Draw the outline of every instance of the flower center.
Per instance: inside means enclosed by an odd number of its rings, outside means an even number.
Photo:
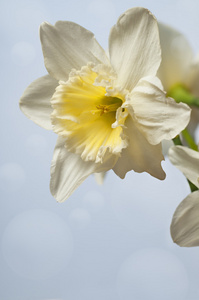
[[[104,114],[112,112],[116,112],[118,108],[122,105],[122,100],[118,98],[114,97],[108,97],[111,99],[107,99],[109,98],[105,96],[105,103],[107,100],[107,104],[100,104],[96,105],[96,110],[94,110],[90,111],[94,114],[100,114],[101,117]]]
[[[83,160],[87,161],[91,160],[96,162],[103,161],[103,156],[107,150],[112,153],[117,155],[128,145],[122,134],[122,127],[127,116],[126,111],[122,107],[125,97],[122,93],[113,88],[113,75],[104,68],[97,69],[92,66],[87,66],[78,71],[72,71],[67,82],[60,82],[51,100],[52,108],[53,106],[52,120],[53,128],[56,133],[66,138],[66,147],[69,151],[80,154]]]

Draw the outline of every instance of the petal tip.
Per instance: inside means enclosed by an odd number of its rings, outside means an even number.
[[[49,23],[50,22],[45,21],[41,23],[39,27],[39,29],[40,41],[42,39],[42,35],[49,27],[53,27],[54,26]]]
[[[46,26],[52,26],[49,22],[45,21],[41,23],[40,26],[41,29],[45,27]]]

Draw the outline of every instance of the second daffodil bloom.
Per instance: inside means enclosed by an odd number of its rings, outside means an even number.
[[[20,106],[25,115],[44,128],[53,130],[58,136],[52,161],[50,190],[59,203],[66,200],[77,187],[92,173],[106,172],[111,169],[123,179],[128,171],[147,172],[158,179],[165,179],[165,174],[160,164],[163,159],[160,142],[164,139],[172,139],[184,129],[189,122],[190,110],[187,105],[181,103],[177,104],[173,99],[167,98],[160,82],[156,76],[161,60],[161,54],[157,21],[147,9],[141,8],[131,8],[120,16],[116,25],[111,29],[109,39],[109,56],[100,46],[91,32],[74,23],[65,21],[58,21],[54,26],[48,23],[43,23],[40,28],[40,35],[45,65],[49,75],[40,78],[33,82],[25,91],[20,101]]]
[[[199,189],[198,191],[199,185],[199,152],[182,146],[177,146],[169,148],[169,157],[171,161],[186,177],[189,181],[193,183],[196,188],[196,190],[190,194],[183,200],[177,208],[174,214],[171,225],[171,235],[174,242],[181,246],[188,247],[199,246]]]
[[[192,113],[191,120],[189,124],[189,128],[193,134],[193,132],[198,124],[199,118],[199,56],[196,58],[188,41],[183,34],[171,27],[161,23],[159,23],[160,40],[162,52],[162,61],[160,67],[158,71],[158,76],[160,79],[166,92],[178,102],[184,102],[188,104],[192,107]]]

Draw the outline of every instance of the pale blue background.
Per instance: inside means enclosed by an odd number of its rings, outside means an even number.
[[[199,300],[199,248],[181,248],[172,243],[169,232],[169,227],[173,212],[182,199],[190,192],[185,178],[167,160],[162,164],[167,174],[167,179],[161,182],[145,174],[128,173],[125,180],[120,180],[113,172],[109,172],[103,186],[98,186],[92,176],[86,180],[78,190],[64,204],[58,204],[49,192],[50,165],[56,138],[55,134],[44,130],[26,118],[18,109],[18,100],[29,83],[46,73],[43,60],[38,33],[39,24],[44,21],[54,23],[58,20],[70,20],[76,22],[94,32],[99,42],[106,49],[110,27],[114,24],[121,13],[132,6],[144,6],[151,10],[158,19],[175,27],[186,35],[196,54],[199,47],[199,0],[123,1],[59,0],[50,1],[44,0],[30,1],[0,0],[1,69],[1,144],[0,167],[1,214],[0,239],[0,266],[1,278],[0,299],[5,300],[149,300]]]

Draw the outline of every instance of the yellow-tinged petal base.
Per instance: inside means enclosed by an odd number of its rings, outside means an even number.
[[[53,128],[56,133],[66,138],[66,148],[71,152],[80,154],[83,160],[90,161],[103,162],[103,157],[106,151],[119,155],[122,149],[127,147],[127,142],[122,133],[124,124],[127,114],[126,110],[122,107],[124,100],[124,94],[115,91],[112,87],[114,79],[112,74],[107,74],[107,66],[105,70],[100,65],[99,73],[94,66],[84,66],[80,71],[72,71],[67,82],[60,82],[52,98],[51,103],[53,108],[52,119]]]

